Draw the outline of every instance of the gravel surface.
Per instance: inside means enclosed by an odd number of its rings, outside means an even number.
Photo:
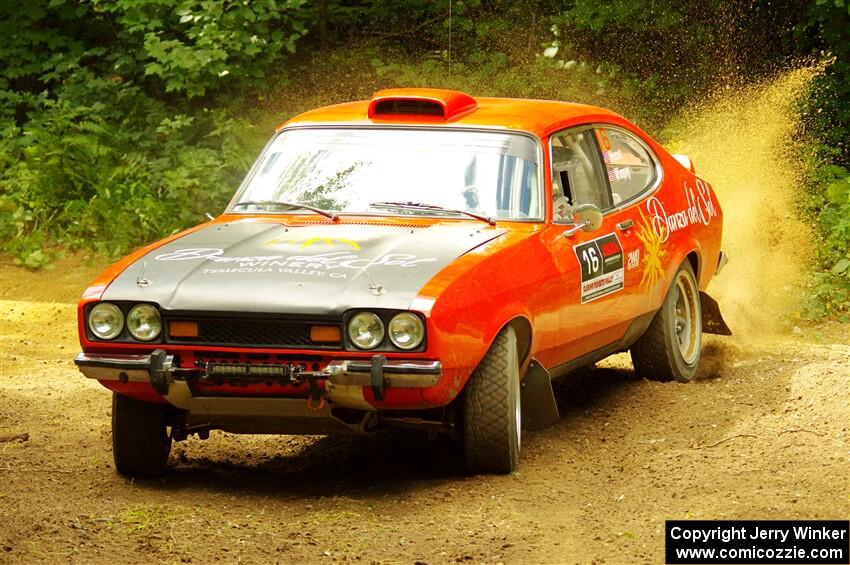
[[[846,326],[808,330],[801,336],[756,340],[708,337],[701,376],[693,384],[657,383],[636,379],[626,355],[611,358],[589,374],[558,384],[561,422],[546,430],[525,434],[519,471],[509,476],[464,476],[458,451],[451,444],[412,433],[388,433],[366,437],[236,436],[215,431],[206,442],[194,438],[174,446],[170,474],[155,482],[130,481],[115,474],[111,461],[109,392],[78,373],[71,362],[78,350],[74,301],[97,269],[68,258],[53,271],[37,274],[3,264],[2,328],[0,384],[0,562],[170,563],[191,562],[332,563],[354,561],[369,563],[663,563],[665,519],[846,519],[848,515],[848,445],[850,354]]]

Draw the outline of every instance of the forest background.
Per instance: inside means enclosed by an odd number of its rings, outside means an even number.
[[[816,75],[796,102],[801,124],[783,150],[801,168],[799,195],[791,212],[813,227],[815,238],[809,272],[801,288],[797,320],[850,320],[850,0],[550,0],[517,2],[494,0],[318,0],[33,0],[0,6],[0,200],[0,243],[3,252],[30,269],[48,268],[62,254],[81,251],[98,260],[113,259],[140,245],[200,222],[206,212],[219,214],[275,126],[296,113],[320,105],[369,97],[376,89],[397,86],[424,86],[460,89],[478,95],[557,99],[608,106],[630,118],[673,150],[683,150],[678,134],[695,107],[730,89],[740,89],[793,68],[817,68]]]

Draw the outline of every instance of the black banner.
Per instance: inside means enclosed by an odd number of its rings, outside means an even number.
[[[666,521],[665,540],[665,555],[667,564],[850,564],[850,521],[804,520],[757,521],[753,520],[729,521],[685,520]]]

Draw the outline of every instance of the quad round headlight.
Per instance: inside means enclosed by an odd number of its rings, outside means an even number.
[[[373,349],[379,345],[384,339],[385,331],[383,323],[377,315],[369,312],[359,312],[352,317],[348,324],[348,334],[351,341],[355,346],[361,349]]]
[[[390,339],[395,346],[404,350],[410,350],[420,346],[424,338],[424,326],[420,318],[416,315],[409,312],[402,312],[393,317],[388,326],[388,331]]]
[[[131,335],[138,340],[143,341],[150,341],[156,339],[160,334],[162,327],[161,318],[157,308],[149,304],[138,304],[131,309],[127,316],[127,326]]]
[[[88,326],[90,330],[97,338],[105,340],[111,340],[121,334],[124,326],[124,318],[120,309],[112,303],[99,303],[90,310],[88,316]]]

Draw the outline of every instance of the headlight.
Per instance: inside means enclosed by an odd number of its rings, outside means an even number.
[[[88,324],[89,328],[94,335],[100,339],[107,340],[111,340],[121,334],[124,324],[124,318],[120,309],[112,303],[99,303],[90,310],[88,317]]]
[[[421,344],[424,338],[424,327],[422,321],[417,315],[407,312],[402,312],[393,317],[388,326],[388,331],[390,339],[395,346],[401,349],[406,350],[414,349]]]
[[[350,339],[354,345],[361,349],[373,349],[379,345],[383,340],[385,334],[383,323],[378,316],[369,312],[361,312],[354,315],[350,320],[348,324],[348,333]]]
[[[127,319],[127,326],[130,333],[133,337],[141,341],[150,341],[156,339],[159,335],[162,327],[160,314],[154,306],[147,304],[140,304],[133,307],[128,314]]]

